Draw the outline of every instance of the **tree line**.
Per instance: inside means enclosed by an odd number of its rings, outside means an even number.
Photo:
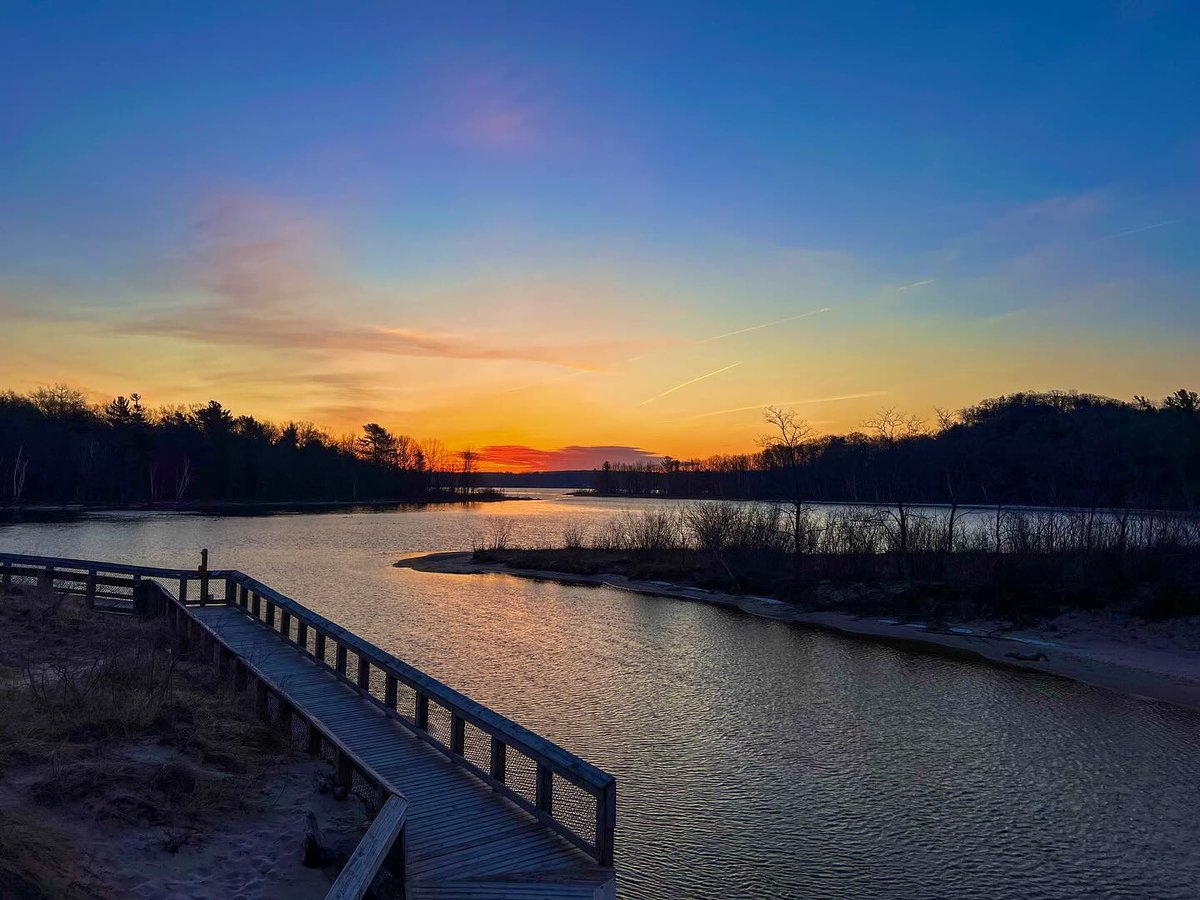
[[[117,397],[104,405],[91,404],[81,392],[59,383],[23,394],[0,391],[0,505],[183,503],[232,500],[238,501],[426,499],[477,494],[479,457],[471,448],[451,453],[438,439],[419,441],[372,422],[364,425],[360,434],[334,435],[308,422],[290,422],[280,425],[235,413],[216,400],[200,405],[147,409],[138,393]]]
[[[1104,508],[1126,507],[1195,510],[1200,506],[1200,395],[1183,388],[1158,402],[1139,396],[1128,402],[1074,391],[1025,392],[988,399],[953,413],[938,409],[932,423],[892,408],[883,409],[853,433],[820,436],[791,410],[769,408],[765,414],[767,429],[753,452],[633,465],[605,463],[593,476],[593,487],[599,494],[771,500],[798,504],[805,501],[844,501],[904,505],[909,503],[1035,505]]]

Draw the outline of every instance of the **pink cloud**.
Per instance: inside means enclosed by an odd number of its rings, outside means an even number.
[[[637,447],[617,445],[568,446],[550,450],[534,448],[524,445],[491,445],[482,448],[480,452],[481,458],[491,469],[521,471],[587,470],[598,468],[606,461],[613,463],[657,463],[663,456]]]

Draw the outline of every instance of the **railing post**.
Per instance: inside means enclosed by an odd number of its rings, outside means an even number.
[[[384,702],[386,707],[392,710],[396,710],[397,706],[397,680],[395,676],[385,672],[385,697]]]
[[[307,648],[308,626],[306,622],[301,619],[297,624],[297,639],[296,643],[307,652]]]
[[[252,616],[257,619],[260,618],[261,612],[261,595],[256,591],[252,593]]]
[[[89,609],[95,607],[97,586],[97,571],[94,569],[89,569],[86,581],[86,604]]]
[[[347,666],[347,649],[339,640],[336,644],[335,668],[338,675],[345,677]]]
[[[226,605],[235,605],[236,601],[236,585],[231,579],[227,577],[225,583],[225,601]]]
[[[208,604],[209,592],[208,557],[208,549],[201,549],[201,559],[198,570],[200,589],[200,596],[199,601],[202,606]]]
[[[492,778],[503,784],[505,780],[506,771],[506,744],[497,735],[492,735],[490,751],[490,773]]]
[[[320,731],[310,721],[307,726],[307,731],[306,750],[309,755],[316,756],[320,755],[321,735]]]
[[[553,770],[542,763],[538,763],[536,778],[536,805],[538,809],[548,813],[552,813],[552,802]]]
[[[280,633],[286,638],[290,640],[290,626],[291,614],[287,610],[281,609],[280,612]]]
[[[360,654],[358,659],[357,686],[361,691],[369,693],[370,681],[370,662]]]
[[[464,755],[465,739],[465,720],[456,714],[452,713],[451,722],[450,747],[451,752],[460,756]]]
[[[273,601],[268,600],[267,604],[266,621],[267,624],[273,631],[275,627],[275,617],[276,607]]]
[[[429,698],[417,689],[415,696],[415,704],[414,717],[415,725],[418,729],[428,732]]]
[[[398,884],[404,884],[406,876],[407,856],[406,838],[407,824],[405,824],[396,836],[392,846],[385,858],[384,865],[391,874]]]
[[[596,846],[598,862],[603,866],[612,866],[614,862],[614,836],[616,816],[616,781],[610,781],[597,798],[596,833]]]
[[[326,637],[325,633],[317,629],[314,640],[314,656],[323,664],[325,664],[325,653]]]
[[[178,598],[180,603],[186,605],[187,601],[189,579],[185,576],[181,576],[179,580]]]
[[[52,566],[46,566],[40,574],[39,581],[39,588],[44,593],[48,593],[53,591],[54,571]]]
[[[352,762],[349,756],[342,751],[341,748],[335,746],[334,750],[335,754],[334,766],[335,768],[335,782],[348,791],[352,785],[353,781],[353,773]]]
[[[238,604],[243,610],[248,609],[249,603],[249,590],[243,585],[238,585],[238,595],[239,597]]]

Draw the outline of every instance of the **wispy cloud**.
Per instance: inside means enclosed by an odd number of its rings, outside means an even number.
[[[1132,235],[1176,224],[1179,224],[1179,220],[1166,220],[1160,222],[1114,233],[1097,238],[1090,243],[1095,243],[1114,239]]]
[[[893,292],[897,293],[902,293],[935,283],[935,279],[931,279],[922,280],[896,288]]]
[[[784,407],[817,404],[884,396],[888,395],[890,391],[870,391],[864,392],[817,398],[811,398],[766,402],[749,405],[706,412],[671,420],[671,423],[682,422],[748,411],[765,409],[770,406]]]
[[[328,273],[334,268],[318,226],[306,217],[266,198],[238,197],[221,200],[200,220],[184,278],[205,290],[206,299],[179,310],[158,314],[143,314],[112,323],[113,330],[123,334],[167,336],[205,344],[345,354],[355,352],[399,356],[481,360],[512,360],[551,364],[586,371],[606,368],[651,342],[635,340],[530,343],[483,340],[455,332],[374,323],[355,319],[353,309],[363,300],[378,302],[380,291],[341,280]],[[334,303],[340,311],[336,317],[316,312]]]
[[[738,362],[690,379],[674,386],[660,393],[641,402],[638,406],[643,406],[647,405],[687,387],[738,367],[743,363]]]
[[[834,311],[837,307],[823,307],[823,308],[739,329],[721,334],[699,341],[700,344],[710,343],[783,324],[789,322],[807,318]]]

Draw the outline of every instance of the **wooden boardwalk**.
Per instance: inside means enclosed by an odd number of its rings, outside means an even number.
[[[491,898],[542,900],[549,898],[614,898],[615,880],[612,869],[599,866],[588,855],[417,736],[278,633],[234,604],[193,607],[190,614],[210,628],[235,652],[276,683],[308,718],[319,722],[408,801],[406,837],[407,896],[413,900]]]

